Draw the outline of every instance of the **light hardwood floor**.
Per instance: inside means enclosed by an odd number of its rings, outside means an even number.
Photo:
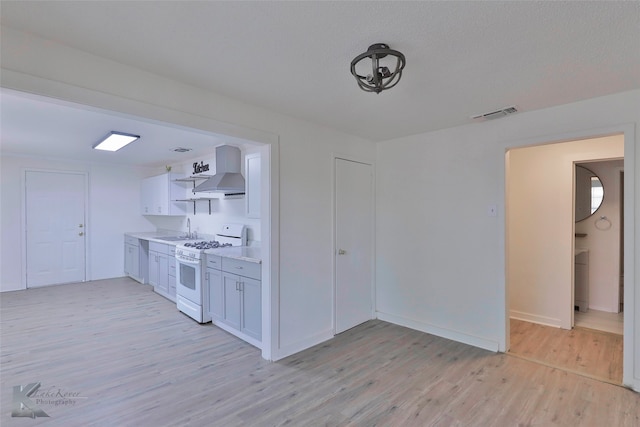
[[[149,288],[127,279],[115,279],[0,294],[0,326],[1,426],[264,426],[279,425],[302,426],[527,426],[640,426],[640,395],[624,388],[502,354],[497,354],[380,321],[370,321],[317,346],[275,363],[262,360],[257,349],[211,325],[198,325]],[[50,418],[23,419],[11,417],[13,386],[40,382],[43,388],[80,393],[74,405],[40,405]]]
[[[614,333],[619,335],[623,335],[623,321],[624,313],[611,313],[590,309],[586,312],[575,312],[575,326]]]
[[[512,319],[510,323],[511,330],[510,337],[511,345],[509,353],[534,361],[582,375],[619,385],[622,383],[623,342],[622,335],[578,327],[568,330]]]

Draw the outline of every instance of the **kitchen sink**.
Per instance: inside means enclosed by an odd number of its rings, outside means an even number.
[[[160,237],[156,237],[155,239],[159,240],[168,241],[175,241],[190,240],[194,240],[187,237],[181,236],[164,236]]]

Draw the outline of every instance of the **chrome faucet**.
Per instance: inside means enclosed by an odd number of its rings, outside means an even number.
[[[190,239],[192,238],[191,229],[190,218],[187,218],[187,227],[188,229],[187,238]]]

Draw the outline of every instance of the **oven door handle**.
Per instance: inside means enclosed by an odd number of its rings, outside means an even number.
[[[178,263],[180,263],[192,265],[196,265],[200,264],[200,259],[188,259],[176,256],[176,259]]]

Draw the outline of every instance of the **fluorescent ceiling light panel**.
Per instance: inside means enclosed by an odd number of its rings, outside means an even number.
[[[116,151],[120,149],[130,143],[140,138],[140,136],[136,135],[112,131],[106,138],[93,147],[95,149],[109,151]]]

